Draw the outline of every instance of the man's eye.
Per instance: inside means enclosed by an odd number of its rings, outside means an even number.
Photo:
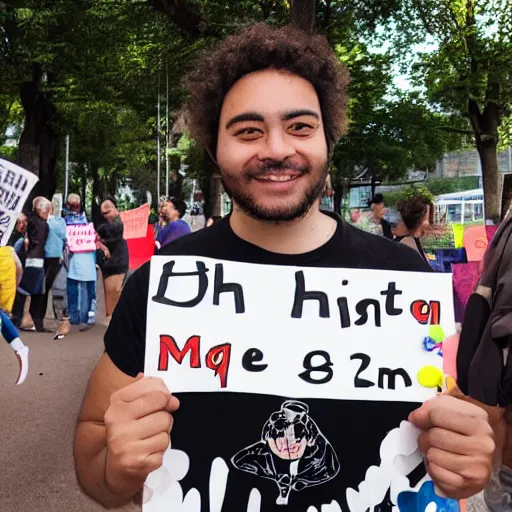
[[[314,128],[310,125],[305,123],[294,123],[290,128],[294,133],[298,133],[303,134],[310,133],[313,129]]]
[[[235,133],[235,136],[240,136],[245,139],[249,139],[258,137],[261,133],[261,130],[256,128],[248,127],[250,128],[245,128],[240,130]]]

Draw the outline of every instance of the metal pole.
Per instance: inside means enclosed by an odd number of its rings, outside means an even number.
[[[170,139],[169,120],[169,80],[168,65],[168,61],[166,61],[166,154],[165,152],[166,158],[166,196],[169,196],[169,143]]]
[[[66,146],[65,167],[65,180],[64,199],[63,197],[64,202],[67,201],[68,194],[69,188],[69,157],[70,141],[70,137],[68,134],[66,137]]]
[[[157,200],[159,204],[160,198],[160,166],[161,158],[160,135],[161,122],[160,109],[160,75],[158,81],[158,90],[157,113]]]

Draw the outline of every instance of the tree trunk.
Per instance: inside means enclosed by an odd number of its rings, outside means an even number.
[[[477,103],[473,100],[469,100],[468,105],[468,113],[475,137],[476,145],[481,164],[484,194],[485,218],[491,220],[497,225],[500,219],[500,211],[501,199],[499,194],[500,186],[500,175],[498,167],[497,153],[498,139],[498,128],[501,119],[500,115],[499,106],[495,103],[489,101],[482,112]]]
[[[335,185],[333,189],[334,191],[334,210],[336,213],[341,215],[341,207],[342,201],[344,194],[344,187],[342,183]]]
[[[102,199],[102,183],[98,172],[98,168],[95,167],[91,168],[92,186],[91,216],[91,219],[95,226],[99,225],[102,220],[100,207]]]
[[[217,170],[211,177],[211,193],[212,203],[211,216],[219,216],[222,214],[222,210],[221,206],[222,202],[222,194],[223,190],[222,186],[220,173]]]
[[[31,81],[23,83],[20,90],[20,98],[25,114],[24,127],[20,139],[18,155],[18,165],[32,172],[38,176],[40,181],[35,186],[24,207],[24,211],[30,210],[32,198],[39,194],[51,198],[56,188],[56,180],[55,173],[58,151],[58,137],[52,125],[56,113],[56,109],[47,94],[40,90],[42,72],[39,64],[34,64],[32,77]]]
[[[493,144],[480,144],[478,149],[482,170],[483,186],[484,192],[485,218],[494,221],[495,225],[498,225],[500,220],[501,201],[500,194],[500,174],[498,166],[497,151],[497,146],[494,142]]]
[[[316,0],[292,0],[291,15],[291,24],[303,30],[308,33],[313,33],[315,25]]]

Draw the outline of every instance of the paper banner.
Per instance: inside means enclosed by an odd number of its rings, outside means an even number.
[[[455,295],[454,299],[455,303],[455,313],[456,321],[462,322],[464,317],[464,311],[468,300],[470,296],[474,291],[480,277],[480,262],[471,261],[473,262],[452,264],[453,284]]]
[[[469,226],[464,232],[464,248],[465,246],[468,261],[480,261],[484,255],[488,245],[488,240],[486,230],[484,225]]]
[[[143,238],[146,236],[148,223],[148,219],[150,212],[150,204],[145,204],[137,208],[121,212],[120,215],[124,225],[124,236],[125,240]]]
[[[455,248],[463,248],[464,246],[464,229],[465,231],[464,225],[460,224],[452,224],[453,233],[454,237]]]
[[[297,512],[391,510],[400,498],[412,503],[436,501],[442,508],[447,506],[443,498],[433,496],[433,486],[424,486],[426,472],[417,444],[418,430],[405,420],[421,401],[434,397],[443,380],[440,351],[425,348],[424,342],[433,325],[440,325],[447,336],[455,334],[451,274],[442,274],[260,265],[214,260],[198,256],[155,256],[151,263],[146,336],[145,375],[162,378],[170,391],[178,396],[181,406],[175,415],[171,449],[165,453],[162,468],[148,476],[144,491],[143,512],[161,512],[169,510],[258,512],[279,509]],[[430,389],[419,385],[418,373],[434,376]],[[451,499],[448,510],[457,510],[459,504]]]
[[[38,181],[38,177],[34,174],[4,159],[0,159],[0,246],[6,246],[10,236],[16,224],[17,216],[21,211],[30,193],[35,185]]]
[[[92,223],[85,225],[67,225],[67,241],[69,249],[72,253],[76,253],[91,252],[96,250],[96,232]]]
[[[129,266],[130,270],[134,270],[151,259],[154,253],[154,229],[153,225],[146,225],[146,236],[142,238],[130,239],[127,240],[129,255]]]

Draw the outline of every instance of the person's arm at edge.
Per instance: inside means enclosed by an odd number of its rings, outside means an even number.
[[[129,351],[128,340],[115,344],[121,333],[116,330],[116,325],[124,325],[128,321],[133,322],[129,329],[122,332],[132,332],[135,339],[144,336],[145,322],[137,316],[136,304],[134,311],[129,310],[121,316],[123,309],[133,305],[132,296],[141,296],[141,305],[147,302],[147,291],[141,294],[140,285],[145,281],[143,272],[149,280],[149,266],[145,266],[134,273],[127,282],[113,316],[112,321],[105,335],[106,352],[100,359],[90,378],[75,431],[74,448],[75,467],[78,481],[85,493],[108,508],[117,508],[137,498],[137,494],[142,488],[144,482],[129,482],[128,486],[134,492],[118,494],[109,487],[107,473],[107,447],[105,414],[110,404],[113,393],[135,382],[137,373],[143,369],[137,367],[136,361],[140,360],[141,354],[132,346],[133,351]],[[123,366],[118,362],[123,355],[125,357]]]
[[[15,251],[13,247],[12,249],[12,256],[15,263],[16,269],[16,286],[18,287],[21,281],[23,273],[23,266],[20,259],[18,255]]]
[[[104,421],[104,415],[110,404],[110,398],[113,393],[133,383],[135,379],[118,369],[106,353],[100,359],[90,378],[75,431],[74,448],[75,469],[78,481],[84,492],[107,508],[117,508],[124,505],[137,498],[137,493],[119,494],[111,490],[108,485],[106,472],[107,450],[106,427]],[[144,482],[133,481],[134,489],[142,489]]]

